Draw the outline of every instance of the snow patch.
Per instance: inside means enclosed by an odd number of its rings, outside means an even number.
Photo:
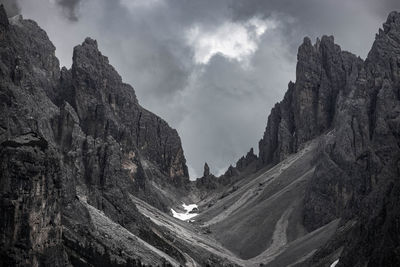
[[[191,204],[187,205],[184,203],[183,202],[182,206],[185,211],[186,211],[185,213],[181,213],[177,212],[173,209],[171,207],[171,211],[173,216],[174,217],[180,220],[185,221],[189,220],[194,217],[198,215],[198,213],[190,213],[193,209],[197,209],[199,207],[195,204]]]
[[[195,207],[197,210],[198,206],[195,204],[191,204],[187,205],[183,203],[182,205],[184,209],[188,212],[192,211]]]
[[[335,261],[330,265],[330,267],[334,267],[338,264],[339,260],[339,259]]]

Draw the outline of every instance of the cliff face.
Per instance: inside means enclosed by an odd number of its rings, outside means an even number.
[[[10,139],[2,143],[0,150],[1,170],[0,174],[1,192],[1,211],[2,223],[0,228],[1,236],[0,245],[2,249],[0,256],[3,266],[13,266],[17,264],[38,266],[41,262],[48,265],[60,265],[63,261],[61,238],[62,233],[61,224],[61,171],[59,162],[55,151],[48,147],[48,143],[42,138],[33,133],[28,133]],[[52,257],[41,258],[41,255],[52,255]]]
[[[64,261],[61,246],[61,180],[62,176],[61,165],[53,140],[50,119],[57,114],[57,108],[48,97],[56,86],[59,75],[58,62],[54,55],[54,46],[49,42],[45,33],[33,22],[16,20],[10,25],[2,6],[0,12],[0,77],[1,81],[0,88],[1,109],[0,124],[0,148],[1,168],[0,211],[2,220],[1,229],[1,261],[5,266],[22,265],[31,265],[36,266],[43,262],[56,265]],[[43,260],[42,255],[54,255]]]
[[[65,70],[63,74],[68,85],[61,90],[60,94],[66,94],[66,99],[76,111],[81,123],[83,132],[88,135],[105,139],[109,135],[122,145],[127,151],[137,149],[141,156],[157,166],[172,181],[188,177],[188,173],[179,136],[175,130],[169,127],[165,121],[143,108],[139,105],[133,89],[130,85],[124,84],[120,76],[108,62],[108,59],[99,52],[96,41],[88,37],[83,44],[74,48],[72,68],[69,72]]]
[[[321,40],[317,40],[316,44],[312,45],[310,39],[306,37],[303,43],[299,48],[298,53],[298,61],[296,71],[296,83],[289,82],[288,90],[282,102],[276,104],[268,118],[267,126],[263,138],[259,141],[260,160],[262,165],[275,164],[283,159],[289,154],[297,151],[301,145],[319,135],[331,127],[335,113],[335,106],[337,97],[340,91],[345,89],[347,81],[356,67],[362,63],[362,60],[347,52],[341,51],[340,47],[334,43],[333,37],[324,36]]]
[[[341,254],[338,266],[394,266],[400,262],[398,251],[400,247],[399,227],[398,197],[400,166],[400,13],[392,12],[378,34],[370,52],[365,61],[347,52],[343,52],[334,42],[333,37],[324,37],[313,46],[307,37],[299,48],[296,83],[291,83],[283,101],[275,105],[271,112],[263,139],[259,143],[261,165],[275,164],[283,159],[289,154],[296,151],[306,142],[323,133],[330,135],[329,143],[321,144],[316,159],[317,167],[305,193],[303,223],[308,231],[316,229],[336,218],[342,218],[342,226],[330,243],[314,256],[310,264],[322,266],[337,259]]]
[[[1,160],[0,189],[0,213],[3,222],[0,227],[0,261],[6,265],[53,266],[103,264],[141,266],[139,256],[144,264],[162,264],[162,251],[166,251],[178,261],[184,261],[181,253],[157,235],[150,221],[140,214],[131,200],[131,196],[141,197],[161,209],[166,207],[164,196],[152,186],[153,182],[173,189],[183,187],[188,183],[188,173],[179,136],[165,121],[140,106],[132,87],[123,83],[121,78],[98,49],[96,41],[88,39],[74,49],[73,68],[60,70],[54,47],[43,30],[35,22],[17,17],[8,19],[3,7],[0,7],[0,156]],[[142,241],[136,240],[142,240],[155,247],[139,249]],[[131,231],[122,237],[117,234],[125,229]],[[109,228],[115,229],[110,235]],[[129,240],[127,235],[134,235]]]
[[[400,247],[399,229],[398,194],[400,167],[400,59],[400,13],[392,12],[377,35],[371,50],[364,64],[354,70],[352,77],[346,84],[346,90],[341,91],[337,100],[334,124],[335,137],[333,142],[322,150],[323,159],[310,184],[308,197],[305,203],[306,211],[305,220],[310,222],[309,227],[315,226],[315,218],[319,216],[329,217],[341,215],[346,220],[353,220],[355,225],[346,238],[351,241],[344,248],[338,266],[397,266],[400,261],[398,251]]]

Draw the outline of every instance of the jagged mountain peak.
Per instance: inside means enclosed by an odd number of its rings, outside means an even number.
[[[322,233],[325,242],[313,256],[303,255],[310,258],[296,266],[331,266],[334,262],[338,266],[397,266],[399,262],[397,250],[399,242],[399,228],[397,222],[400,217],[398,206],[400,152],[399,148],[400,96],[400,71],[399,12],[391,12],[382,32],[378,35],[366,60],[342,50],[332,36],[324,36],[313,44],[307,36],[299,48],[295,83],[290,83],[283,100],[275,105],[271,111],[263,138],[259,144],[260,154],[258,172],[250,174],[237,173],[231,166],[224,176],[232,176],[220,198],[210,209],[199,215],[199,219],[214,227],[215,234],[224,244],[239,254],[250,258],[265,259],[266,266],[288,266],[291,252],[284,252],[273,260],[269,256],[275,253],[274,239],[284,243],[288,240],[277,238],[283,225],[294,223],[286,229],[286,238],[292,238],[300,224],[308,233]],[[298,251],[307,248],[305,239],[300,238],[285,246]],[[262,248],[268,235],[271,239],[272,245],[264,252]],[[282,191],[276,190],[281,185]],[[276,231],[271,234],[271,227]]]
[[[129,261],[144,256],[146,264],[160,265],[165,254],[145,242],[172,249],[150,229],[151,222],[139,213],[131,199],[131,195],[141,198],[164,211],[172,201],[167,192],[177,190],[189,181],[186,163],[179,135],[163,119],[139,106],[133,87],[122,82],[120,76],[98,49],[97,41],[88,38],[74,49],[72,69],[60,68],[55,53],[55,48],[44,31],[34,21],[21,19],[15,24],[7,25],[7,16],[2,8],[0,22],[0,49],[2,53],[0,60],[0,76],[2,83],[0,90],[0,157],[4,163],[1,168],[0,208],[2,216],[11,223],[0,227],[2,235],[7,238],[1,240],[0,261],[6,265],[64,266],[68,261],[64,249],[70,251],[70,262],[82,261],[72,256],[84,252],[83,262],[110,264],[117,256],[119,263],[130,266],[141,266],[140,261]],[[92,231],[93,223],[106,222],[110,226],[118,226],[127,238],[123,243],[117,235],[110,238],[109,231],[107,241],[102,240],[104,235]],[[40,143],[48,144],[46,152],[38,151],[37,141],[26,142],[31,136],[40,136]],[[120,251],[115,250],[116,244],[126,246],[129,254],[119,255]],[[144,248],[140,256],[133,252],[138,247]],[[158,189],[152,184],[157,184],[164,189]],[[56,255],[49,258],[40,255]],[[24,245],[18,245],[23,240]],[[15,202],[18,197],[21,201]]]
[[[90,37],[86,37],[83,43],[82,42],[82,46],[89,46],[94,47],[97,51],[98,49],[98,45],[97,40],[93,39]]]
[[[104,56],[99,50],[97,40],[87,37],[82,43],[82,44],[75,46],[73,52],[73,68],[75,63],[76,64],[83,63],[88,64],[92,64],[99,68],[100,67],[105,67],[110,64],[109,63],[108,57]],[[113,68],[111,65],[109,66]],[[114,72],[116,73],[115,69]]]
[[[304,143],[321,134],[325,131],[332,127],[335,116],[335,108],[337,96],[342,92],[347,91],[346,81],[352,77],[352,73],[363,61],[351,53],[342,51],[339,45],[336,44],[333,36],[322,36],[322,39],[317,39],[314,45],[309,38],[305,37],[303,42],[299,47],[297,57],[298,59],[296,69],[296,82],[288,84],[288,89],[283,100],[274,106],[268,119],[267,127],[263,138],[259,144],[259,153],[262,166],[272,163],[277,163],[293,152],[297,151]]]
[[[73,53],[73,57],[72,72],[86,72],[89,76],[104,75],[108,77],[112,77],[116,83],[122,83],[122,79],[113,66],[110,65],[108,58],[99,51],[97,41],[89,37],[87,37],[82,44],[74,47]]]
[[[210,169],[208,164],[207,163],[206,161],[204,165],[203,177],[206,177],[211,175]]]
[[[367,61],[379,64],[383,68],[380,70],[388,70],[392,68],[397,68],[397,64],[395,56],[400,50],[400,13],[395,11],[390,13],[387,20],[383,25],[383,30],[380,29],[378,33],[372,46],[371,50],[368,54]],[[389,73],[384,74],[389,76]]]
[[[383,26],[385,33],[389,33],[392,30],[398,32],[400,31],[400,12],[396,11],[392,11],[388,16],[387,20],[386,21],[383,25]]]
[[[322,35],[321,37],[317,37],[315,42],[314,45],[310,37],[306,36],[303,38],[303,42],[299,47],[299,51],[300,49],[300,48],[305,47],[309,48],[309,49],[313,47],[314,48],[318,51],[321,45],[325,46],[333,44],[335,44],[335,40],[333,35]]]
[[[323,35],[320,39],[318,36],[314,44],[313,43],[309,36],[304,37],[303,42],[299,47],[298,54],[304,53],[305,52],[318,51],[321,49],[331,46],[335,45],[335,40],[333,35],[327,36],[329,35]]]
[[[9,23],[7,15],[5,8],[3,4],[1,4],[0,7],[0,27],[4,28],[2,29],[7,29],[9,27]]]
[[[84,42],[74,48],[72,69],[63,73],[64,82],[67,86],[61,91],[69,93],[66,99],[70,99],[71,105],[75,107],[78,115],[83,122],[83,132],[96,136],[104,136],[111,135],[118,141],[139,150],[141,155],[147,158],[159,167],[164,174],[170,177],[172,182],[181,183],[189,178],[186,163],[181,145],[181,141],[176,130],[171,128],[164,120],[143,108],[139,104],[133,87],[123,82],[121,77],[103,54],[99,51],[97,41],[87,37]]]

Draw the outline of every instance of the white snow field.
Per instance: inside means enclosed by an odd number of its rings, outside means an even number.
[[[330,267],[334,267],[338,264],[339,260],[340,259],[337,260],[330,265]]]
[[[192,210],[196,208],[197,210],[198,206],[195,204],[191,204],[187,205],[184,203],[183,202],[182,206],[185,211],[186,211],[185,213],[181,213],[177,212],[173,209],[171,207],[171,211],[173,216],[174,217],[180,220],[185,221],[189,220],[194,217],[198,215],[198,213],[190,213]]]

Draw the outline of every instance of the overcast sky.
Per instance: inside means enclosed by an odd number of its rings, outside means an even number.
[[[162,117],[179,132],[192,179],[201,176],[204,162],[208,162],[213,173],[220,174],[253,146],[258,152],[258,141],[262,136],[271,107],[282,98],[290,80],[294,81],[297,49],[305,35],[314,39],[324,34],[335,36],[335,40],[342,48],[365,58],[370,48],[376,33],[390,11],[400,9],[400,1],[392,0],[208,0],[18,0],[19,7],[24,17],[34,19],[47,33],[57,48],[56,53],[62,65],[70,67],[73,47],[89,36],[98,40],[100,50],[106,55],[125,81],[134,87],[141,105]],[[16,13],[15,0],[0,0],[5,4]]]

